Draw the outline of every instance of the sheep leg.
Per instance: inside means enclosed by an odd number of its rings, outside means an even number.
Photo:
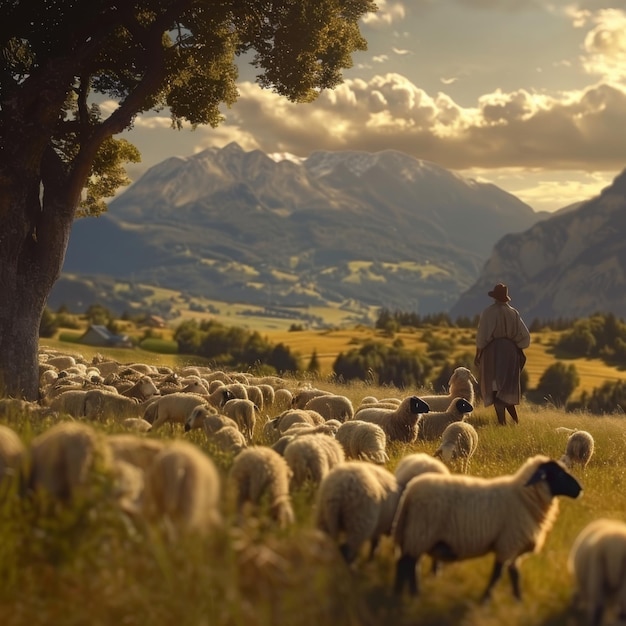
[[[414,596],[418,595],[417,579],[416,570],[418,559],[409,555],[405,554],[398,559],[396,566],[396,575],[394,587],[394,591],[397,595],[401,595],[406,582],[410,594]]]
[[[500,578],[502,573],[503,564],[496,559],[494,565],[490,579],[486,589],[482,597],[481,602],[485,603],[490,600],[493,587]]]
[[[520,576],[519,571],[517,567],[515,561],[509,565],[508,570],[513,592],[514,597],[519,601],[521,601]]]

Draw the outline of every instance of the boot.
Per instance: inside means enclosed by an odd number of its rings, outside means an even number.
[[[509,413],[515,423],[518,425],[519,421],[515,405],[507,405],[506,409]]]
[[[506,425],[506,406],[503,402],[496,398],[494,400],[494,406],[499,425]]]

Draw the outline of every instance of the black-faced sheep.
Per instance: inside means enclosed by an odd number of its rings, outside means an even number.
[[[440,438],[448,425],[454,422],[462,421],[468,413],[473,412],[473,406],[463,398],[458,397],[454,399],[446,410],[441,412],[429,412],[420,418],[419,424],[418,439],[425,441],[434,441]]]
[[[412,479],[403,492],[393,524],[392,534],[401,554],[396,564],[395,591],[400,594],[406,585],[412,594],[418,594],[416,568],[422,554],[428,554],[436,560],[455,561],[478,557],[493,552],[495,556],[494,567],[487,587],[483,595],[483,602],[490,598],[493,587],[500,577],[504,567],[508,568],[514,596],[521,600],[520,576],[517,564],[519,557],[529,552],[539,552],[558,514],[558,502],[555,497],[561,495],[575,498],[581,493],[581,486],[562,464],[541,454],[528,459],[515,474],[489,478],[452,474],[427,473]]]
[[[417,396],[411,396],[404,399],[397,408],[392,410],[375,408],[368,408],[360,411],[355,415],[359,420],[379,424],[385,432],[388,442],[395,441],[406,443],[413,443],[418,437],[418,421],[421,415],[429,411],[429,406]]]

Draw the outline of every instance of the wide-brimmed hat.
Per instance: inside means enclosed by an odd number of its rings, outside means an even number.
[[[493,290],[488,292],[488,296],[489,296],[501,302],[507,302],[511,300],[508,294],[508,288],[505,284],[499,283],[495,285]]]

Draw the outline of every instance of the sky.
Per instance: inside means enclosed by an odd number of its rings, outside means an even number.
[[[150,167],[171,156],[189,156],[211,147],[222,147],[235,140],[246,150],[260,149],[276,158],[304,158],[318,150],[362,150],[370,152],[395,149],[474,179],[492,183],[513,194],[537,211],[553,211],[599,194],[626,166],[626,4],[599,0],[560,1],[530,0],[377,0],[378,11],[367,15],[359,23],[369,49],[353,54],[353,66],[344,72],[344,83],[332,90],[323,91],[314,103],[294,104],[254,83],[254,68],[246,64],[240,68],[237,103],[223,110],[225,122],[217,128],[173,130],[167,112],[137,117],[133,130],[123,135],[142,152],[142,164],[127,166],[133,181]]]

